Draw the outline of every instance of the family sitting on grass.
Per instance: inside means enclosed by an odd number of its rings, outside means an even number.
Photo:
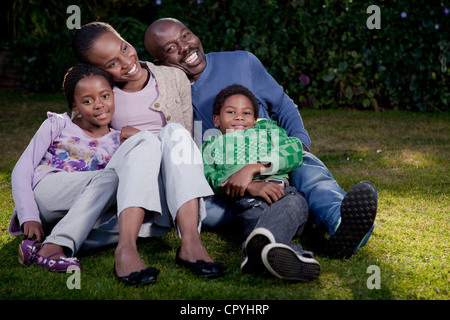
[[[320,253],[336,259],[349,258],[366,243],[372,233],[377,207],[377,190],[368,182],[360,182],[344,193],[323,163],[309,151],[310,141],[297,107],[253,54],[244,51],[204,53],[200,40],[178,20],[167,18],[152,22],[145,35],[145,46],[154,59],[153,63],[140,61],[134,48],[109,24],[98,22],[89,23],[74,33],[73,50],[80,63],[70,69],[64,77],[63,88],[72,115],[50,113],[15,166],[12,175],[13,198],[15,207],[9,230],[12,235],[24,235],[19,248],[19,262],[23,265],[35,264],[52,271],[65,271],[72,266],[81,267],[75,256],[79,251],[116,244],[114,270],[117,280],[129,285],[142,285],[156,282],[160,270],[146,265],[138,255],[136,238],[159,236],[175,228],[181,240],[175,259],[176,263],[190,270],[200,277],[217,278],[225,274],[226,266],[211,257],[200,239],[201,226],[226,228],[239,223],[242,227],[244,260],[240,268],[247,273],[269,273],[286,280],[307,281],[317,278],[321,269],[313,254],[291,240],[302,232],[310,215],[316,226],[324,226],[330,235]],[[175,147],[193,156],[188,164],[173,157]],[[194,120],[201,121],[202,132],[194,132]],[[221,131],[207,137],[215,127]]]

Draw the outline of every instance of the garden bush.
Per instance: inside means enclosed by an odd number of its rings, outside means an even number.
[[[79,1],[82,24],[95,20],[108,21],[130,42],[136,47],[141,59],[150,59],[143,46],[143,33],[150,22],[159,17],[174,17],[184,22],[201,38],[205,51],[246,50],[253,52],[301,108],[346,108],[371,110],[394,109],[417,111],[448,111],[450,99],[450,58],[450,39],[448,35],[450,14],[443,1],[408,1],[296,0],[286,1],[264,0],[232,1],[228,0],[186,0],[182,1],[168,0],[146,1],[117,0],[97,2]],[[73,31],[66,28],[65,20],[70,16],[65,12],[70,1],[16,0],[8,12],[11,37],[2,39],[5,46],[12,47],[23,68],[23,85],[30,91],[50,91],[59,90],[62,77],[66,69],[75,63],[70,46],[70,39]],[[380,10],[380,29],[369,29],[365,23],[374,14],[366,10],[371,5],[376,5]]]

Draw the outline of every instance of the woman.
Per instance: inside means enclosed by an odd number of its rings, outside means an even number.
[[[193,117],[189,82],[182,71],[172,68],[156,66],[148,62],[140,62],[133,46],[126,42],[111,25],[100,22],[94,22],[83,26],[75,33],[72,45],[78,61],[98,66],[108,72],[116,83],[115,92],[116,112],[111,122],[112,127],[117,130],[122,130],[121,139],[125,140],[140,130],[146,130],[158,135],[162,145],[161,179],[160,192],[166,200],[168,208],[181,239],[181,247],[177,250],[176,262],[190,269],[199,276],[214,277],[221,276],[225,267],[211,258],[201,242],[199,232],[201,221],[206,215],[204,200],[213,194],[204,176],[200,152],[192,140],[193,124]],[[116,265],[117,272],[120,277],[121,267]]]

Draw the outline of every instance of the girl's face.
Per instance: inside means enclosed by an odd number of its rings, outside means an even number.
[[[81,128],[90,131],[95,131],[107,127],[110,122],[115,110],[114,99],[114,94],[108,82],[104,77],[95,75],[82,78],[76,85],[74,93],[74,98],[73,111],[81,115],[81,118],[76,118]]]
[[[135,48],[112,32],[105,32],[95,42],[90,52],[90,63],[103,69],[109,73],[115,82],[146,82],[147,78],[147,73],[141,67]]]
[[[229,97],[225,100],[219,115],[213,115],[214,125],[220,129],[222,133],[239,130],[244,130],[249,128],[255,125],[256,121],[256,116],[251,101],[245,96],[240,94],[236,94]]]

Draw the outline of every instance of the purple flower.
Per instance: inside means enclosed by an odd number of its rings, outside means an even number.
[[[80,139],[79,137],[71,137],[73,142],[76,144],[77,143],[79,143]]]
[[[51,167],[57,168],[59,169],[63,169],[64,167],[65,162],[58,156],[53,156],[52,158]]]
[[[438,25],[440,24],[435,24],[434,28],[437,30],[438,30],[440,26]]]
[[[162,3],[162,1],[160,0],[156,0],[156,5],[161,5]]]
[[[402,19],[405,19],[407,17],[407,13],[403,11],[400,15]]]
[[[444,11],[444,14],[448,15],[450,13],[450,9],[448,8],[444,8],[443,13]]]
[[[306,74],[302,73],[299,77],[299,80],[302,84],[307,85],[310,83],[310,79]]]
[[[69,161],[68,164],[72,167],[74,171],[87,171],[89,170],[86,163],[83,159],[81,159],[77,161]]]
[[[197,0],[197,4],[202,4],[203,1],[201,0]]]
[[[89,143],[89,147],[92,148],[97,148],[98,144],[98,141],[96,140],[91,140]]]

